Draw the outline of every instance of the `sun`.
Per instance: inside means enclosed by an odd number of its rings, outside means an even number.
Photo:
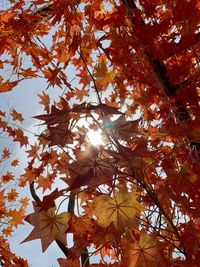
[[[90,129],[87,134],[87,136],[91,144],[95,146],[98,146],[103,144],[102,135],[102,131],[100,130],[95,131],[92,129]]]

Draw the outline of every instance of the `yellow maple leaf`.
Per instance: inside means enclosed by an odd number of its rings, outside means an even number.
[[[109,71],[107,67],[105,62],[102,62],[104,63],[98,65],[96,68],[95,79],[96,77],[96,83],[98,88],[103,90],[106,89],[109,84],[112,83],[116,75],[115,71]]]
[[[132,226],[137,222],[137,218],[136,218],[142,210],[142,205],[137,201],[137,197],[135,193],[131,192],[128,192],[124,190],[120,190],[114,197],[111,197],[107,195],[102,195],[98,197],[95,199],[95,203],[96,203],[94,211],[94,215],[96,215],[98,219],[97,223],[102,227],[108,227],[112,222],[117,230],[128,226]]]
[[[34,228],[30,234],[21,243],[29,241],[36,239],[41,239],[42,247],[42,251],[44,252],[54,240],[58,240],[61,242],[65,245],[66,245],[66,233],[65,233],[69,226],[69,224],[68,223],[72,215],[68,212],[64,212],[56,215],[55,208],[51,208],[46,211],[39,211],[35,204],[35,212],[27,216],[26,221],[27,221],[34,226]]]

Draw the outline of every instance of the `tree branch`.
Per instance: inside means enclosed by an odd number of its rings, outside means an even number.
[[[30,190],[32,197],[35,201],[36,203],[40,203],[41,201],[37,194],[36,194],[34,186],[34,180],[30,185]],[[67,247],[60,241],[59,240],[55,240],[58,246],[62,251],[67,258],[69,257],[69,251]]]
[[[87,247],[85,248],[83,248],[81,252],[81,265],[82,267],[87,266],[91,265],[90,264],[89,257],[89,255]],[[68,212],[72,212],[70,213],[74,214],[75,202],[75,196],[72,190],[70,193],[68,205]]]
[[[95,91],[96,92],[99,103],[100,105],[102,103],[100,95],[97,87],[96,82],[88,67],[86,62],[84,58],[81,53],[82,52],[79,53],[82,60],[84,64],[86,69],[87,69],[87,71],[89,74],[93,82]]]

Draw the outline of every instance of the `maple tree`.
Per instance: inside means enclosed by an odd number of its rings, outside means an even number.
[[[0,69],[9,69],[10,75],[2,76],[0,82],[0,92],[4,93],[14,89],[25,80],[41,77],[47,81],[47,87],[38,95],[39,103],[44,107],[44,113],[34,116],[41,129],[35,143],[31,144],[23,127],[24,116],[13,108],[9,115],[0,110],[0,128],[22,149],[26,149],[28,163],[20,177],[15,177],[12,169],[17,167],[19,163],[18,159],[11,159],[12,151],[6,147],[2,149],[1,164],[10,159],[9,170],[2,169],[0,199],[0,218],[2,230],[0,252],[0,262],[2,266],[28,266],[27,261],[17,257],[10,251],[6,238],[24,219],[34,227],[32,231],[23,242],[40,239],[44,252],[54,240],[63,253],[63,258],[58,259],[59,266],[126,266],[130,267],[183,266],[199,267],[200,263],[200,203],[199,160],[200,138],[199,103],[200,87],[199,83],[200,61],[199,30],[200,5],[198,0],[122,0],[118,1],[110,0],[54,0],[49,2],[44,0],[18,1],[13,0],[9,9],[1,11],[0,22],[1,57]],[[29,185],[33,200],[34,212],[26,216],[25,212],[29,199],[20,197],[17,188]],[[92,144],[88,136],[90,130],[101,131],[102,143],[96,146]],[[69,249],[66,244],[68,233],[73,233],[74,245]],[[56,101],[48,91],[52,86],[59,96]],[[94,264],[91,260],[93,255],[98,255],[100,263]],[[56,186],[61,179],[65,184],[64,189]],[[38,189],[42,189],[42,198],[38,196]]]

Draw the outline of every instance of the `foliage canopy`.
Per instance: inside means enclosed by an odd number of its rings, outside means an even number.
[[[0,92],[5,93],[12,90],[17,90],[17,85],[28,79],[42,78],[46,80],[47,86],[38,96],[38,103],[44,107],[44,113],[34,117],[40,125],[41,133],[35,136],[37,140],[33,145],[27,136],[23,126],[24,116],[13,108],[9,114],[0,110],[0,127],[4,133],[26,151],[27,163],[21,176],[16,178],[12,170],[19,165],[18,159],[13,159],[8,169],[2,169],[0,199],[0,218],[2,233],[0,237],[0,262],[2,266],[29,266],[26,261],[14,255],[10,250],[6,239],[24,219],[35,228],[23,242],[41,238],[43,252],[54,240],[63,252],[63,258],[58,259],[60,266],[116,266],[138,267],[149,266],[200,267],[200,199],[199,158],[200,140],[199,101],[200,87],[199,83],[200,59],[199,32],[200,4],[198,0],[118,0],[54,0],[49,2],[44,0],[20,1],[11,0],[9,10],[2,10],[0,16],[0,51],[1,55],[0,68],[7,73],[0,79]],[[24,217],[29,198],[20,196],[17,187],[22,187],[29,185],[33,199],[34,212]],[[101,131],[102,141],[99,145],[92,144],[88,136],[91,129]],[[2,148],[1,166],[11,158],[12,151],[7,147]],[[74,244],[71,248],[66,247],[67,233],[72,233]],[[52,86],[59,96],[56,101],[48,91]],[[92,264],[91,257],[95,254],[99,256],[99,264]],[[56,188],[60,179],[65,183],[65,188]],[[42,198],[37,194],[42,188]]]

